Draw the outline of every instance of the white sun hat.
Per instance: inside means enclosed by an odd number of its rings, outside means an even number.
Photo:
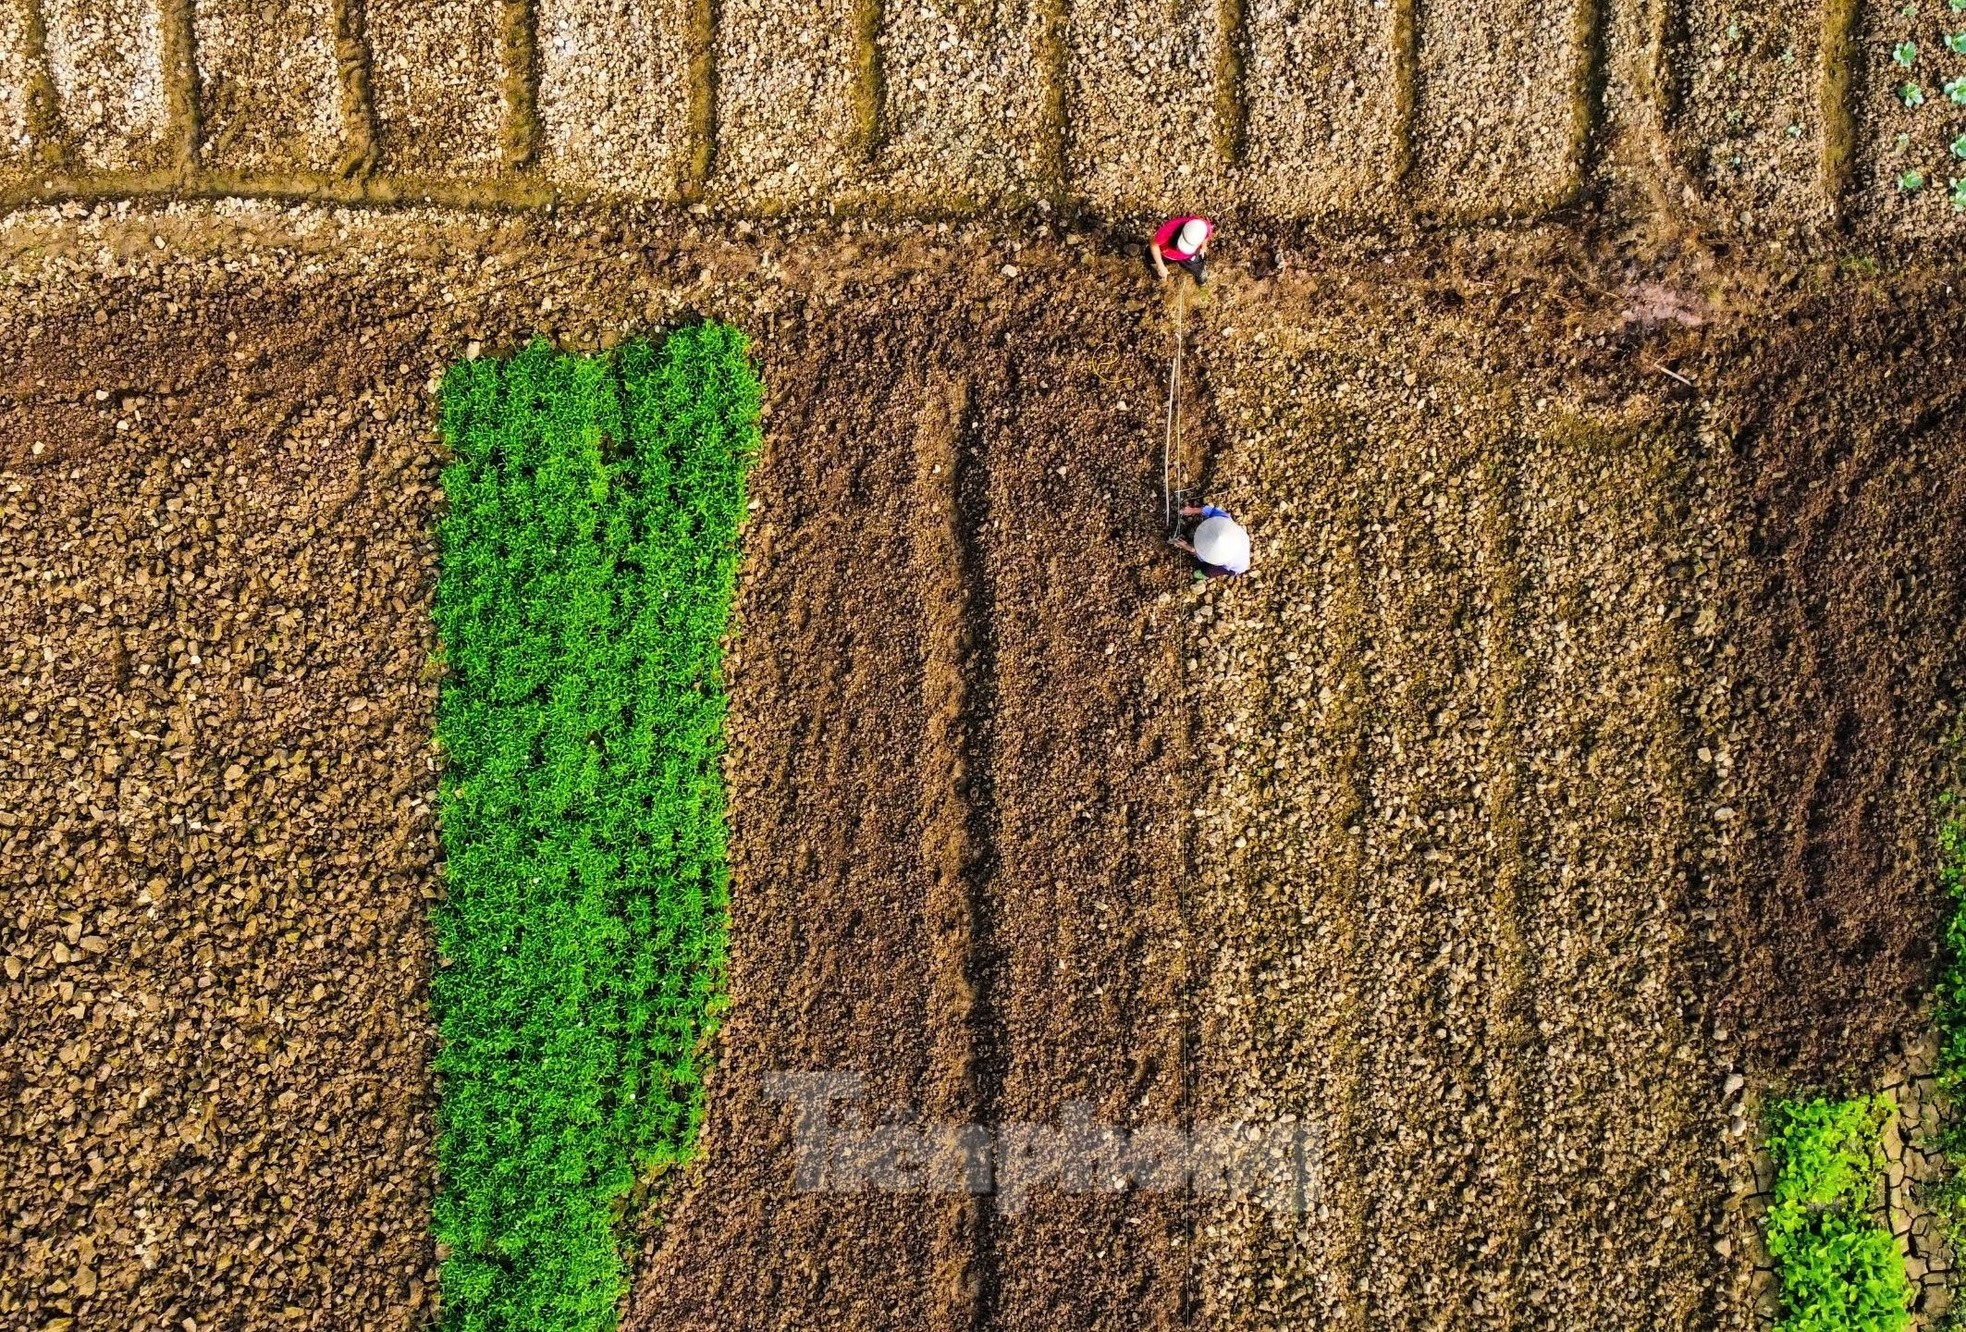
[[[1191,254],[1196,253],[1209,235],[1209,225],[1199,218],[1186,221],[1180,230],[1178,247],[1184,252]]]
[[[1230,517],[1208,517],[1195,528],[1193,544],[1196,555],[1207,564],[1239,574],[1247,571],[1251,557],[1251,544],[1247,532]]]

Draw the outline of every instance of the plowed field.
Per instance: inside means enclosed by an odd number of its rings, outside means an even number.
[[[922,228],[892,234],[624,216],[507,221],[231,206],[14,215],[0,234],[13,282],[0,303],[0,934],[1,1326],[419,1327],[435,1305],[429,903],[438,897],[430,610],[440,461],[433,390],[446,365],[543,334],[576,351],[710,315],[748,331],[768,398],[725,672],[732,859],[728,989],[698,1158],[637,1194],[631,1328],[1752,1328],[1758,1294],[1738,1192],[1753,1179],[1738,1087],[1870,1081],[1922,1027],[1939,921],[1929,817],[1959,690],[1965,541],[1951,275],[1797,270],[1784,285],[1665,260],[1641,272],[1591,237],[1555,227],[1346,258],[1232,245],[1187,329],[1183,476],[1250,524],[1258,562],[1247,579],[1199,584],[1163,542],[1160,456],[1175,299],[1108,235]],[[1288,1117],[1305,1128],[1315,1188],[1301,1215],[1193,1192],[1032,1189],[1023,1206],[921,1186],[802,1190],[792,1109],[766,1091],[779,1072],[857,1075],[860,1123],[1059,1125],[1075,1113],[1129,1129]]]

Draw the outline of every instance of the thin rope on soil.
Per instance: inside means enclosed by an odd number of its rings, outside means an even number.
[[[1175,309],[1174,344],[1170,373],[1162,460],[1163,520],[1168,536],[1173,536],[1178,529],[1172,502],[1173,493],[1184,493],[1184,487],[1170,488],[1170,465],[1178,450],[1180,437],[1179,397],[1182,369],[1185,320],[1185,288],[1177,279]]]

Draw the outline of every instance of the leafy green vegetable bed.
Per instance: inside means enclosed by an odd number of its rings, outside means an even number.
[[[1890,1233],[1874,1221],[1871,1210],[1883,1167],[1881,1130],[1893,1107],[1886,1097],[1860,1097],[1842,1101],[1817,1098],[1776,1101],[1768,1110],[1768,1145],[1777,1168],[1774,1197],[1766,1218],[1767,1245],[1777,1270],[1783,1312],[1777,1332],[1893,1332],[1908,1326],[1911,1291],[1901,1256]]]
[[[757,449],[759,390],[741,333],[710,323],[598,359],[560,355],[538,342],[510,360],[457,364],[444,384],[442,428],[450,449],[435,616],[449,670],[436,725],[447,763],[440,808],[448,893],[436,916],[440,964],[432,988],[441,1037],[441,1181],[434,1223],[442,1260],[443,1325],[455,1329],[607,1329],[629,1279],[621,1221],[634,1185],[688,1154],[702,1115],[702,1053],[719,1005],[726,894],[726,832],[719,760],[725,704],[718,668],[736,566],[746,467]]]

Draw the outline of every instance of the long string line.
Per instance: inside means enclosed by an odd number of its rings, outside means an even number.
[[[1163,519],[1168,535],[1173,536],[1178,529],[1173,508],[1170,478],[1171,467],[1177,458],[1180,436],[1179,393],[1182,373],[1185,315],[1185,284],[1177,280],[1173,353],[1171,364],[1163,450]]]

